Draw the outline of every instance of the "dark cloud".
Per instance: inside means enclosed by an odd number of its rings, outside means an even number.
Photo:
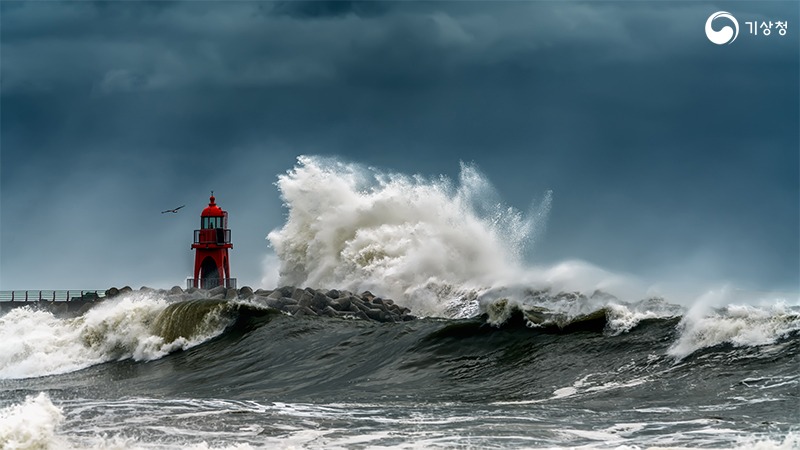
[[[580,257],[612,269],[652,276],[689,271],[764,288],[796,288],[800,269],[798,149],[798,39],[741,36],[733,45],[718,47],[707,41],[701,28],[716,6],[702,3],[373,2],[85,3],[1,3],[0,97],[2,286],[28,287],[43,277],[63,283],[72,280],[58,270],[85,247],[92,248],[79,282],[85,285],[136,276],[140,283],[160,282],[163,273],[179,279],[188,270],[186,236],[209,190],[214,189],[231,212],[239,275],[257,283],[266,232],[283,221],[273,181],[302,153],[328,154],[409,173],[456,175],[459,160],[475,162],[497,186],[501,198],[523,210],[549,188],[555,195],[547,234],[529,256],[540,264]],[[780,2],[734,4],[734,16],[798,20],[797,11]],[[190,202],[185,222],[158,222],[144,213]],[[146,262],[160,246],[176,250],[151,269]],[[116,269],[103,263],[105,252],[115,252]],[[145,239],[155,242],[151,250],[137,244]],[[81,218],[65,221],[77,207]]]
[[[368,17],[385,14],[390,8],[390,2],[368,1],[341,1],[337,0],[329,1],[311,1],[291,0],[289,1],[280,1],[273,4],[270,12],[275,15],[281,16],[283,15],[296,18],[313,18],[338,17],[350,14],[362,17]]]

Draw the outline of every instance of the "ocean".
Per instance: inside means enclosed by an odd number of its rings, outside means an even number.
[[[493,203],[489,185],[474,168],[465,165],[458,183],[371,172],[362,167],[302,157],[295,169],[280,177],[277,184],[289,212],[284,226],[268,234],[276,265],[265,272],[262,294],[200,291],[172,294],[162,289],[138,289],[109,299],[78,315],[59,315],[29,307],[16,308],[0,316],[0,449],[187,449],[540,448],[617,449],[676,448],[800,449],[800,305],[796,295],[747,292],[728,287],[713,288],[687,300],[640,288],[636,281],[578,261],[538,266],[525,262],[523,247],[540,238],[551,199],[547,193],[527,215]],[[416,318],[378,321],[353,314],[293,314],[270,305],[265,298],[282,285],[372,293],[409,308]]]

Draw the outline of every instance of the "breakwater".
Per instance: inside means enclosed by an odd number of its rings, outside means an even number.
[[[0,291],[0,315],[14,308],[25,307],[45,310],[57,315],[79,316],[99,303],[133,292],[156,292],[173,301],[207,300],[242,300],[267,308],[274,309],[297,316],[316,316],[354,318],[384,322],[394,322],[414,320],[409,309],[395,304],[393,300],[382,298],[366,291],[358,295],[349,291],[332,289],[326,290],[285,286],[274,290],[256,289],[246,286],[241,289],[218,287],[209,290],[193,288],[184,290],[177,285],[168,290],[143,287],[136,291],[127,286],[122,288],[113,287],[104,291],[100,290],[80,291]]]

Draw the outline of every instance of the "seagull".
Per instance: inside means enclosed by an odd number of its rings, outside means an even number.
[[[185,207],[185,205],[183,205],[178,207],[174,209],[172,209],[166,210],[161,212],[162,214],[171,212],[172,213],[178,213],[178,210]]]

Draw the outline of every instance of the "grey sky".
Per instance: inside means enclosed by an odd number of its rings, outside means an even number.
[[[0,289],[103,288],[113,285],[181,285],[191,269],[190,240],[211,189],[229,214],[233,235],[232,272],[243,283],[256,285],[261,278],[267,231],[282,225],[284,214],[274,182],[302,154],[330,155],[399,172],[456,177],[460,161],[473,162],[491,179],[504,202],[523,210],[551,188],[554,201],[545,235],[527,255],[537,265],[575,258],[651,280],[728,281],[747,289],[797,290],[800,279],[799,43],[797,2],[628,2],[402,2],[398,3],[134,2],[4,2],[0,3]],[[717,47],[702,32],[707,16],[718,10],[730,11],[741,23],[737,41]],[[752,36],[745,20],[789,21],[788,35]],[[161,210],[187,204],[179,215],[159,215]]]

